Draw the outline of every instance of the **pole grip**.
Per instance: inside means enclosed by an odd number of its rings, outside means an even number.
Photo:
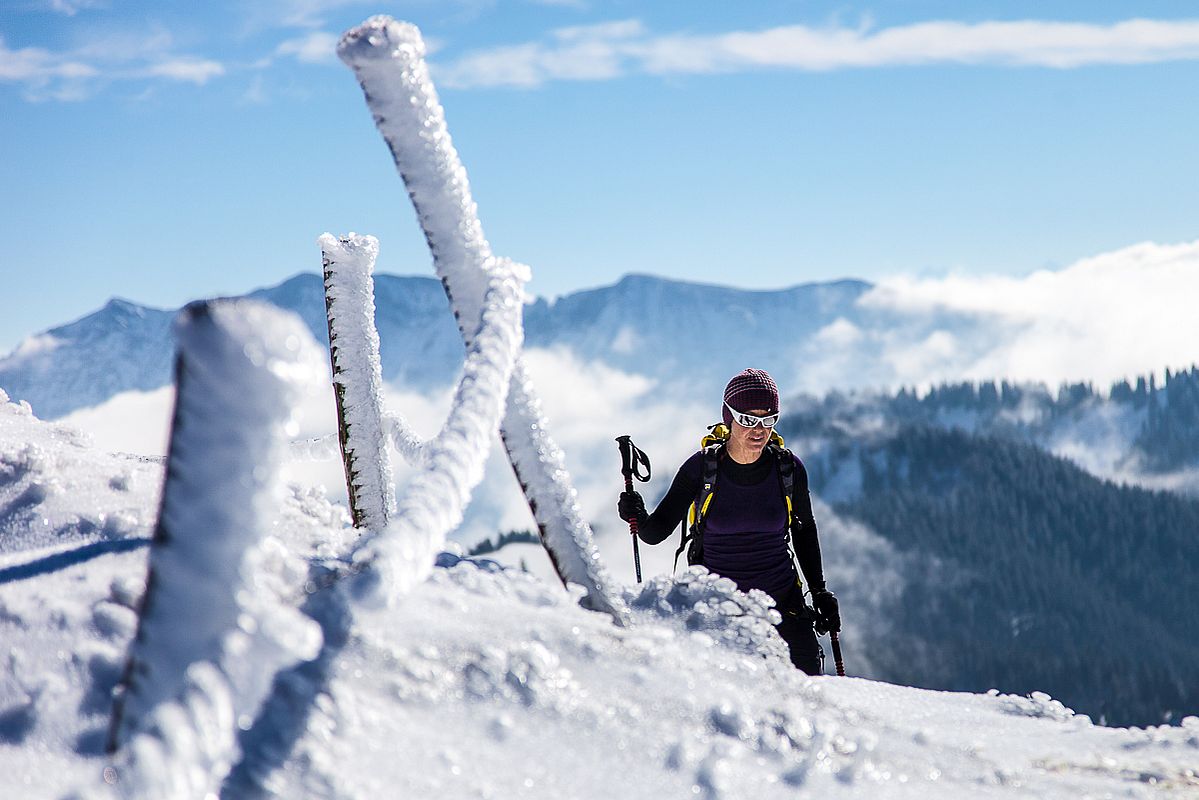
[[[624,479],[625,492],[633,492],[633,475],[642,480],[648,480],[648,458],[633,445],[630,437],[626,435],[616,438],[622,457],[622,472]],[[639,551],[638,526],[636,518],[628,521],[632,542],[636,579],[638,584],[642,583],[642,575]],[[641,477],[636,468],[639,458],[647,467],[645,477]]]

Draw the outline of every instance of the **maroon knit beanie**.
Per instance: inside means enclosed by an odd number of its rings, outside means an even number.
[[[724,402],[739,412],[748,413],[756,409],[764,409],[767,414],[779,413],[779,395],[777,387],[770,375],[765,371],[751,368],[743,371],[732,378],[725,389]],[[725,424],[732,426],[732,417],[729,409],[722,405],[722,417]]]

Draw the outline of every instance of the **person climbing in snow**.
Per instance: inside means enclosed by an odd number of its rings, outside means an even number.
[[[651,515],[647,512],[642,498],[635,490],[621,493],[617,511],[624,521],[636,520],[639,539],[651,545],[664,541],[682,521],[694,502],[698,523],[685,533],[689,564],[702,564],[712,572],[732,579],[740,590],[760,589],[773,597],[783,620],[776,628],[789,647],[792,664],[809,674],[821,674],[823,653],[815,632],[839,632],[841,625],[837,598],[826,588],[817,529],[812,510],[807,473],[800,459],[770,440],[780,414],[779,393],[773,378],[763,370],[747,369],[730,379],[723,397],[722,419],[729,432],[726,441],[715,443],[690,456],[679,469],[665,497]],[[811,591],[814,610],[806,605],[803,586],[793,561],[789,540]],[[790,483],[790,521],[783,487]]]

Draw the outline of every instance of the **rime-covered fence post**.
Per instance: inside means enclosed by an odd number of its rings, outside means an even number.
[[[319,238],[322,254],[330,355],[338,421],[338,436],[345,473],[352,521],[356,528],[381,531],[394,513],[395,501],[393,481],[382,407],[382,377],[378,335],[375,325],[374,287],[372,274],[378,251],[378,242],[374,237],[351,234],[340,239],[326,233]]]
[[[433,254],[435,268],[448,295],[463,339],[469,347],[479,327],[487,272],[494,259],[476,212],[465,170],[450,139],[444,115],[424,61],[425,47],[417,27],[379,16],[344,34],[337,49],[342,60],[355,71],[377,126],[391,150]],[[521,360],[515,366],[501,433],[511,463],[539,527],[542,541],[562,581],[577,583],[585,589],[589,607],[610,613],[620,623],[628,617],[623,600],[607,574],[566,472],[562,453],[547,431],[538,400]]]
[[[281,505],[283,489],[278,468],[295,425],[293,419],[301,386],[317,381],[322,371],[318,349],[300,319],[253,301],[216,301],[190,304],[177,318],[176,399],[159,517],[150,550],[146,588],[140,604],[138,628],[128,656],[110,724],[108,752],[121,751],[120,780],[124,797],[180,798],[213,796],[235,757],[237,726],[256,714],[278,670],[315,656],[321,638],[316,625],[280,598],[286,588],[262,566],[268,558],[261,549]]]
[[[523,341],[522,302],[527,269],[506,259],[491,259],[479,328],[469,347],[447,419],[438,434],[420,446],[421,467],[397,499],[395,516],[384,532],[363,535],[352,555],[358,577],[352,587],[357,598],[393,603],[428,576],[449,532],[461,522],[472,491],[482,479],[491,439],[499,425],[515,362]]]

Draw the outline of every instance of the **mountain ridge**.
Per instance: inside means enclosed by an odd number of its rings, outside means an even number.
[[[583,290],[553,299],[536,298],[525,307],[526,346],[567,348],[583,359],[598,359],[615,367],[674,383],[681,378],[707,384],[745,367],[743,352],[757,352],[760,366],[785,376],[792,352],[765,352],[763,345],[776,335],[780,314],[796,318],[795,337],[810,336],[839,317],[855,315],[855,302],[871,285],[851,280],[802,284],[778,290],[747,290],[641,275],[629,275],[612,285]],[[51,419],[100,403],[123,391],[149,391],[169,384],[173,346],[169,326],[177,311],[143,306],[121,298],[112,298],[98,311],[27,338],[0,361],[0,385],[13,399],[29,401],[42,418]],[[375,277],[376,323],[380,336],[384,379],[423,391],[453,382],[462,361],[463,349],[440,282],[433,277],[380,274]],[[327,343],[322,278],[314,273],[299,273],[277,284],[244,295],[299,314],[318,342]],[[646,364],[645,352],[675,355]],[[679,342],[695,342],[694,346],[678,348]]]

